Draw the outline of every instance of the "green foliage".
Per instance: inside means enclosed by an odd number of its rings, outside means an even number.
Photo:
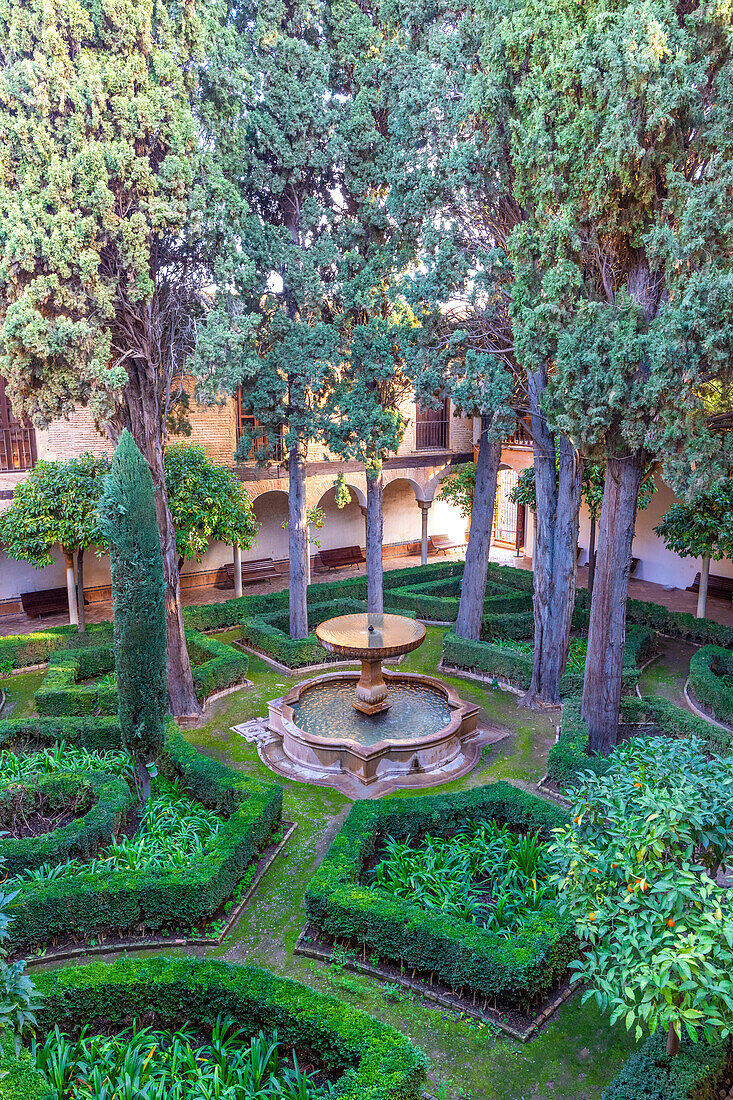
[[[0,1100],[56,1100],[53,1090],[37,1071],[30,1053],[25,1047],[16,1051],[12,1034],[6,1033],[0,1036]]]
[[[474,497],[476,481],[476,462],[470,462],[462,465],[453,473],[441,481],[440,488],[437,495],[439,499],[446,501],[459,509],[461,515],[466,519],[470,519]]]
[[[627,1060],[618,1076],[603,1092],[603,1100],[673,1100],[717,1100],[721,1083],[727,1080],[730,1064],[730,1044],[721,1041],[711,1044],[700,1042],[694,1043],[683,1036],[678,1055],[671,1057],[666,1054],[664,1037],[657,1034],[647,1039],[639,1051]]]
[[[73,1100],[80,1088],[86,1089],[98,1100],[118,1100],[120,1083],[124,1082],[125,1096],[148,1100],[201,1100],[202,1096],[256,1095],[263,1100],[315,1100],[332,1094],[329,1086],[319,1086],[311,1074],[300,1070],[296,1055],[293,1068],[284,1064],[276,1032],[248,1037],[242,1028],[235,1028],[230,1019],[217,1018],[210,1037],[203,1043],[187,1030],[168,1032],[141,1026],[133,1019],[132,1026],[113,1036],[92,1036],[86,1028],[76,1040],[60,1032],[57,1025],[46,1037],[43,1043],[34,1042],[31,1054],[41,1074],[55,1088],[57,1100]]]
[[[709,752],[724,755],[733,754],[733,735],[692,714],[660,696],[646,696],[641,699],[629,695],[621,700],[620,722],[641,727],[640,734],[651,728],[668,738],[679,739],[696,738],[705,744]],[[607,767],[607,758],[588,755],[588,725],[581,717],[579,698],[565,700],[559,737],[550,750],[547,763],[547,776],[563,787],[574,784],[578,773],[591,770],[602,775]]]
[[[124,431],[115,452],[100,508],[100,522],[109,542],[114,613],[114,641],[120,723],[124,744],[139,766],[154,758],[162,746],[164,718],[167,708],[165,583],[163,577],[161,548],[150,469],[129,433]]]
[[[53,548],[59,544],[67,554],[95,545],[105,547],[106,539],[99,522],[97,510],[104,482],[110,463],[107,455],[95,456],[86,452],[78,457],[64,461],[38,461],[28,477],[16,484],[11,505],[0,517],[0,539],[9,555],[18,560],[27,560],[37,569],[54,563]]]
[[[389,589],[388,599],[392,607],[411,611],[423,619],[445,622],[454,622],[457,617],[460,600],[461,576],[422,582]],[[496,583],[489,582],[485,589],[484,612],[486,616],[517,613],[532,609],[532,594]]]
[[[40,687],[34,696],[37,711],[42,716],[57,715],[102,715],[107,716],[116,715],[118,708],[118,687],[102,682],[83,684],[76,681],[92,678],[115,668],[115,658],[110,645],[65,650],[52,654],[49,660],[47,672]]]
[[[0,856],[5,862],[9,876],[14,876],[41,868],[45,863],[54,866],[67,860],[91,858],[99,848],[112,840],[133,801],[128,785],[122,778],[100,772],[60,771],[27,777],[20,781],[6,776],[4,768],[0,768],[0,819],[6,832],[0,839]],[[55,809],[74,805],[86,811],[68,824],[39,835],[19,838],[7,835],[10,818],[30,814],[39,804]],[[22,792],[22,807],[18,808],[19,796]]]
[[[201,446],[179,442],[166,448],[164,459],[168,502],[176,534],[176,549],[180,558],[200,561],[210,541],[218,541],[229,544],[238,543],[244,551],[255,545],[258,526],[250,498],[240,479],[224,466],[212,461]]]
[[[341,1100],[420,1100],[428,1064],[423,1053],[392,1028],[334,998],[290,980],[253,967],[241,967],[216,960],[156,957],[48,971],[38,981],[44,998],[40,1022],[43,1027],[74,1031],[91,1019],[104,1016],[114,1028],[128,1023],[131,1004],[141,1013],[151,1012],[159,1023],[169,1028],[187,1025],[198,1029],[214,1027],[217,1017],[230,1017],[234,1026],[244,1027],[248,1035],[276,1030],[282,1044],[312,1051],[328,1072],[340,1076],[333,1094]]]
[[[10,663],[11,668],[19,668],[47,662],[51,654],[65,648],[80,648],[87,645],[96,646],[112,639],[112,624],[105,622],[97,624],[90,624],[81,635],[75,626],[50,627],[42,631],[21,635],[8,635],[0,638],[0,661]]]
[[[6,5],[0,16],[0,36],[5,44],[0,116],[3,139],[0,155],[0,372],[8,381],[8,393],[17,415],[29,415],[39,427],[89,401],[103,420],[116,407],[126,383],[139,381],[137,371],[160,372],[147,397],[154,403],[164,369],[161,360],[175,357],[175,345],[180,341],[191,283],[181,275],[191,263],[190,247],[181,263],[181,233],[189,212],[196,133],[189,97],[201,20],[192,9],[145,0],[132,12],[124,0],[114,0],[101,12],[94,4],[73,0],[67,3]],[[28,66],[31,58],[45,58],[44,64]],[[146,367],[140,367],[143,346],[148,356]]]
[[[605,463],[585,461],[583,465],[582,482],[582,496],[591,518],[598,521],[601,512],[605,482]],[[519,472],[517,483],[510,495],[513,502],[536,510],[536,494],[534,465]],[[639,490],[638,507],[643,510],[649,506],[655,487],[653,466],[650,466],[643,479]]]
[[[281,818],[282,790],[273,784],[262,784],[196,752],[169,721],[159,765],[167,780],[176,780],[206,808],[227,818],[196,860],[185,859],[185,866],[155,863],[134,866],[134,842],[119,855],[132,857],[130,869],[111,870],[103,863],[98,869],[61,878],[41,877],[40,881],[25,881],[10,907],[14,920],[10,933],[13,950],[48,943],[51,938],[70,935],[89,937],[111,930],[122,933],[175,927],[189,929],[211,915],[228,898]],[[186,819],[174,814],[173,827],[187,832]],[[161,839],[157,853],[177,847],[174,842]],[[119,726],[112,733],[111,748],[120,746]],[[165,820],[157,832],[165,834]]]
[[[315,634],[315,627],[330,618],[340,615],[365,612],[365,604],[358,600],[342,598],[309,605],[308,610],[309,629],[311,633],[305,639],[291,639],[288,632],[288,613],[285,609],[241,620],[241,637],[248,645],[287,666],[294,668],[340,660],[339,656],[325,650]]]
[[[208,637],[190,628],[185,631],[187,649],[193,665],[193,682],[198,701],[203,702],[212,695],[241,682],[246,675],[248,666],[248,657],[232,646],[214,637]]]
[[[710,489],[697,495],[690,501],[678,501],[668,510],[654,530],[664,540],[666,548],[683,557],[710,557],[716,560],[733,555],[733,479],[725,478],[718,482]]]
[[[388,836],[399,842],[427,834],[451,839],[469,820],[494,819],[520,831],[538,831],[541,839],[548,839],[551,830],[568,820],[562,810],[505,783],[499,782],[464,792],[381,802],[362,801],[355,804],[322,864],[311,881],[306,894],[306,914],[327,936],[348,938],[377,955],[436,976],[454,987],[465,987],[509,1005],[525,1008],[550,988],[566,968],[576,944],[569,919],[561,918],[551,902],[539,912],[527,917],[517,935],[510,940],[451,915],[425,909],[417,902],[374,893],[362,880],[366,866]]]
[[[693,1041],[701,1032],[709,1040],[728,1037],[733,1027],[733,1004],[726,986],[718,977],[733,965],[733,916],[727,891],[716,883],[717,870],[727,868],[733,856],[733,759],[709,758],[699,740],[633,739],[612,751],[605,774],[581,773],[572,792],[572,823],[556,831],[552,852],[558,867],[556,881],[563,909],[571,913],[584,946],[583,956],[572,964],[575,978],[592,984],[583,996],[594,996],[602,1011],[610,1011],[610,1023],[622,1018],[639,1040],[645,1031],[685,1030]]]
[[[702,646],[691,656],[690,665],[689,684],[694,696],[703,706],[708,708],[719,721],[728,724],[733,723],[733,652],[729,649],[716,646]]]
[[[473,923],[507,938],[519,933],[525,918],[541,910],[557,896],[547,885],[546,846],[540,842],[536,833],[517,834],[490,819],[481,821],[470,821],[448,839],[427,834],[418,843],[408,837],[403,843],[387,836],[382,857],[369,878],[371,889]]]

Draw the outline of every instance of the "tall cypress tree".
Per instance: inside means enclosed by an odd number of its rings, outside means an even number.
[[[114,616],[114,643],[119,702],[119,715],[123,744],[134,759],[143,797],[150,797],[150,777],[147,765],[161,751],[166,710],[166,634],[165,585],[152,479],[149,467],[129,432],[125,430],[115,451],[100,507],[100,524],[109,542]]]

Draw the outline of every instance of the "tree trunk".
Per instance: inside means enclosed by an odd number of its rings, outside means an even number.
[[[594,513],[590,518],[589,554],[588,575],[588,591],[592,596],[595,573],[596,537],[596,518]]]
[[[190,660],[186,648],[181,606],[179,573],[175,540],[175,533],[169,509],[163,458],[163,429],[157,381],[153,365],[141,357],[128,360],[127,365],[129,382],[125,389],[130,432],[150,467],[155,489],[156,514],[160,536],[164,576],[166,588],[165,597],[167,628],[167,662],[169,706],[176,717],[198,715],[202,709],[195,695]]]
[[[566,667],[575,596],[578,534],[582,468],[577,452],[568,438],[561,435],[557,441],[549,429],[541,405],[542,397],[546,384],[546,372],[538,371],[528,376],[533,440],[536,498],[535,529],[533,565],[534,650],[533,671],[530,686],[518,705],[529,707],[557,706],[560,702],[560,681]]]
[[[702,561],[696,615],[697,618],[705,618],[710,565],[710,555],[704,555]]]
[[[234,570],[234,582],[235,598],[240,598],[243,592],[242,581],[242,555],[240,543],[234,543],[234,558],[233,562]]]
[[[494,509],[496,494],[497,475],[501,459],[501,441],[490,436],[486,419],[482,418],[482,422],[476,473],[476,482],[457,620],[455,630],[457,636],[469,639],[478,639],[481,631]]]
[[[300,441],[290,448],[288,460],[289,472],[289,592],[290,638],[301,639],[308,637],[307,588],[307,524],[305,464],[303,454],[303,445]]]
[[[78,625],[78,620],[75,577],[74,577],[73,554],[64,550],[65,563],[66,569],[66,580],[69,620],[70,625]]]
[[[85,611],[83,570],[84,554],[84,549],[80,547],[77,552],[77,600],[78,622],[78,629],[79,633],[85,632]]]
[[[369,613],[383,613],[383,478],[381,466],[377,472],[372,472],[367,466],[366,543],[367,607]]]
[[[605,483],[599,527],[599,542],[593,595],[591,606],[582,703],[582,714],[590,730],[589,748],[592,753],[607,755],[616,743],[622,684],[623,651],[625,642],[626,606],[638,493],[646,462],[646,454],[640,451],[623,457],[608,456]]]
[[[680,1045],[680,1038],[672,1023],[670,1023],[667,1034],[666,1049],[667,1056],[675,1056],[679,1053]]]

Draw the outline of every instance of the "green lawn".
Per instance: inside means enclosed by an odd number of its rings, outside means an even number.
[[[228,960],[255,963],[333,993],[399,1028],[427,1051],[432,1063],[431,1094],[449,1100],[465,1097],[474,1100],[600,1100],[603,1088],[617,1072],[633,1045],[622,1028],[610,1029],[592,1004],[581,1006],[579,995],[566,1004],[545,1029],[528,1044],[518,1043],[488,1028],[421,1003],[397,988],[386,988],[371,979],[293,955],[293,948],[304,923],[302,900],[306,884],[349,809],[350,802],[336,791],[279,779],[285,791],[284,816],[299,826],[285,853],[270,870],[232,935],[213,953]],[[507,728],[511,735],[499,745],[489,748],[476,771],[442,789],[459,789],[503,778],[531,788],[543,773],[547,751],[554,738],[554,725],[546,716],[516,707],[516,697],[464,679],[449,679],[462,694],[482,706],[481,720]],[[232,725],[266,713],[266,700],[282,694],[295,680],[275,671],[263,661],[252,656],[248,675],[254,686],[227,696],[211,706],[205,724],[185,732],[190,741],[203,751],[251,775],[273,778],[257,756],[256,748],[231,730]],[[43,675],[42,671],[8,678],[0,684],[9,696],[3,717],[33,713],[33,695]],[[430,627],[425,644],[407,658],[404,667],[415,671],[435,673],[440,652],[441,629]],[[235,631],[219,636],[228,641]]]

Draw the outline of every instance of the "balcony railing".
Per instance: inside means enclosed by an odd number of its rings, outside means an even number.
[[[0,429],[0,472],[29,470],[33,468],[36,458],[35,433],[32,428],[19,426]]]
[[[420,421],[416,422],[416,450],[439,449],[448,449],[449,420]]]
[[[504,440],[506,446],[523,446],[532,447],[532,438],[529,426],[521,421],[517,421],[514,432]]]
[[[261,437],[254,437],[252,441],[252,446],[247,456],[243,459],[238,460],[245,462],[254,461],[257,451],[266,445],[267,439],[266,435]],[[280,463],[285,460],[287,453],[283,437],[279,437],[274,443],[273,451],[274,449],[273,461]]]

